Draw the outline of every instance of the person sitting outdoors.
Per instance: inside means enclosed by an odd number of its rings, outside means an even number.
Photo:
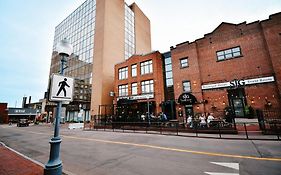
[[[200,123],[200,127],[202,128],[206,127],[207,123],[206,124],[206,119],[205,114],[203,114],[199,117]]]
[[[163,122],[167,121],[167,117],[165,113],[162,112],[162,116],[161,119],[162,117],[162,122]]]
[[[193,127],[192,116],[190,115],[188,115],[187,122],[187,127],[188,125],[190,129],[191,128]]]
[[[207,126],[210,127],[211,120],[212,121],[215,119],[213,115],[213,113],[209,113],[208,117],[207,118]]]
[[[142,121],[145,121],[146,116],[143,114],[141,116]]]

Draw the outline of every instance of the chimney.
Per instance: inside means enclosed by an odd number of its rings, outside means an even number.
[[[31,96],[29,96],[29,104],[31,104]]]
[[[26,107],[26,103],[27,97],[23,97],[22,106],[22,108],[25,108]]]

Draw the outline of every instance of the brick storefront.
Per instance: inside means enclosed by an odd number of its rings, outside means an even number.
[[[143,55],[134,55],[124,62],[115,65],[115,81],[114,90],[115,94],[114,103],[118,105],[122,101],[124,102],[126,107],[131,107],[132,109],[128,110],[133,114],[128,114],[128,116],[139,116],[142,114],[146,114],[147,110],[147,103],[149,100],[150,109],[150,113],[153,113],[155,115],[162,111],[161,108],[161,104],[164,100],[163,70],[162,61],[162,55],[157,51]],[[141,65],[149,62],[150,60],[152,65],[152,71],[150,67],[149,69],[149,73],[141,73]],[[142,86],[142,82],[148,82],[152,83],[153,89],[148,93],[143,91]],[[127,67],[127,76],[124,78],[120,78],[119,72],[120,74],[121,69],[126,70]],[[121,86],[125,87],[127,89],[127,93],[124,89],[125,94],[120,94],[120,90]],[[137,91],[132,92],[132,84],[135,84],[137,87]],[[134,76],[132,76],[132,66],[135,65],[136,69]],[[148,71],[148,70],[143,69],[143,71]]]
[[[204,112],[213,112],[217,116],[222,117],[224,108],[230,105],[236,112],[236,116],[245,117],[245,107],[250,106],[256,109],[280,109],[281,75],[281,12],[270,16],[268,20],[258,21],[247,24],[246,22],[238,24],[222,23],[212,32],[207,34],[202,38],[198,39],[191,43],[186,42],[176,45],[176,47],[171,47],[171,52],[173,68],[174,91],[176,100],[183,92],[183,81],[188,81],[191,88],[191,93],[197,98],[197,103],[192,106],[193,113]],[[181,66],[181,59],[188,59],[188,66],[183,68]],[[185,107],[177,104],[177,111],[181,111],[185,114]]]

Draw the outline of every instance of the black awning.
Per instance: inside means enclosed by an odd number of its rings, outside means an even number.
[[[120,99],[117,101],[117,105],[121,105],[130,104],[137,102],[137,100],[125,99]]]
[[[181,105],[192,105],[196,103],[197,101],[196,97],[190,93],[183,93],[179,96],[178,101]]]

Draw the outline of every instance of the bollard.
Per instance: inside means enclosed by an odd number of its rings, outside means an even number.
[[[220,121],[218,125],[219,135],[220,140],[221,139],[221,135],[220,124],[221,124]]]
[[[246,135],[247,141],[249,139],[247,131],[246,123],[244,123],[244,126]]]
[[[178,127],[179,123],[176,123],[176,127],[177,135],[178,137]]]

